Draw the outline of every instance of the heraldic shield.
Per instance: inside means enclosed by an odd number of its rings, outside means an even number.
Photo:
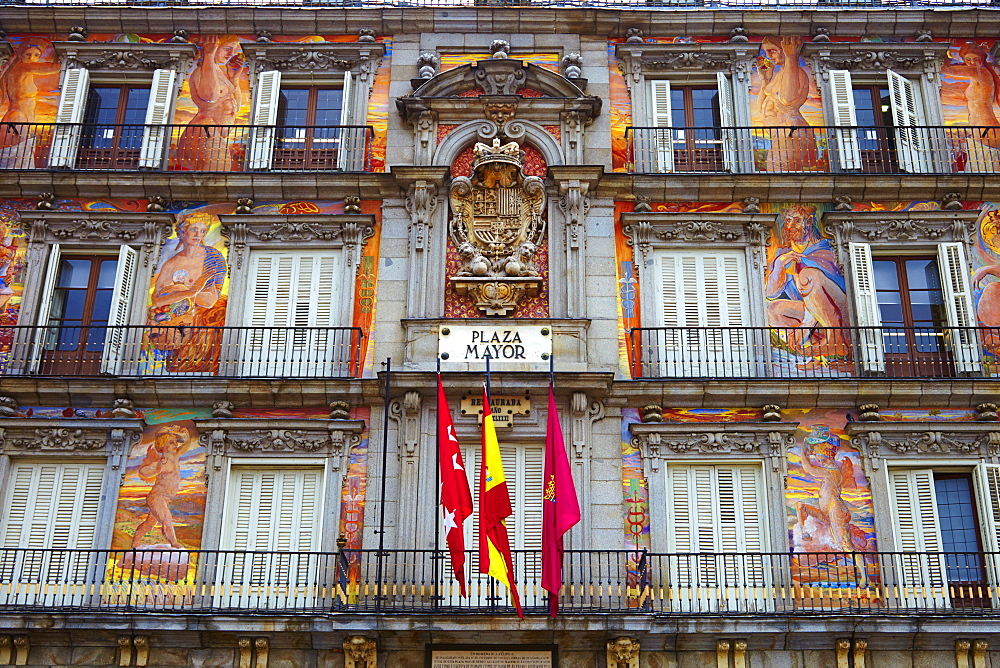
[[[540,178],[522,174],[524,155],[515,141],[502,145],[496,137],[491,145],[480,143],[475,144],[471,177],[455,177],[450,188],[452,215],[450,233],[461,257],[462,265],[451,281],[453,289],[460,295],[470,297],[482,313],[491,316],[505,316],[511,314],[525,297],[537,296],[543,281],[534,263],[534,256],[545,232],[543,213],[546,199],[543,182]]]

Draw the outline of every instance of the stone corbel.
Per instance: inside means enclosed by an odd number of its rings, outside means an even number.
[[[343,643],[343,647],[345,659],[345,668],[377,668],[377,649],[375,640],[359,635],[347,636]]]
[[[571,438],[574,456],[578,460],[584,460],[589,456],[588,447],[593,423],[602,420],[605,416],[605,408],[604,403],[598,400],[591,401],[585,392],[574,392],[571,398],[571,413],[572,417]]]
[[[347,473],[350,452],[353,447],[361,442],[361,437],[360,433],[338,429],[330,429],[330,451],[329,456],[332,470],[339,473]]]
[[[567,232],[566,242],[569,248],[573,249],[578,248],[585,243],[585,218],[590,208],[590,198],[588,194],[589,184],[575,179],[559,184],[560,195],[559,206],[566,218]]]
[[[411,216],[410,233],[411,250],[422,252],[426,249],[428,229],[432,226],[432,216],[438,205],[437,188],[434,184],[424,180],[418,180],[410,184],[405,203],[406,208]]]
[[[402,400],[393,401],[390,405],[390,417],[398,423],[401,435],[401,443],[403,447],[398,449],[399,460],[414,460],[419,454],[419,449],[421,433],[420,424],[420,418],[422,402],[422,398],[418,391],[411,391],[405,393]]]
[[[414,157],[414,165],[430,165],[437,143],[437,112],[430,110],[424,110],[412,118],[412,123],[416,137],[416,141]]]
[[[123,469],[132,446],[141,439],[141,430],[137,427],[133,429],[118,428],[110,430],[110,439],[109,437],[110,451],[111,469],[116,470]]]
[[[629,637],[619,637],[607,643],[607,664],[608,668],[639,668],[640,662],[640,645],[639,640]]]

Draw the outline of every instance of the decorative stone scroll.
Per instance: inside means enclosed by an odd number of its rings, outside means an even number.
[[[714,76],[715,72],[722,72],[738,74],[742,73],[749,74],[751,62],[759,50],[759,45],[736,41],[724,43],[669,43],[627,42],[616,46],[616,55],[620,62],[627,83],[630,87],[641,82],[645,73],[656,72],[705,73]]]
[[[865,42],[814,42],[803,44],[802,54],[813,66],[814,71],[826,80],[829,70],[846,70],[879,73],[889,69],[899,72],[918,73],[937,72],[951,44],[945,42],[911,42],[901,43]]]
[[[171,213],[142,212],[19,210],[19,216],[29,236],[29,249],[38,248],[42,257],[47,251],[47,245],[54,243],[119,246],[123,243],[141,242],[141,264],[148,266],[161,241],[169,235],[176,217]]]
[[[197,56],[198,52],[196,45],[187,43],[109,42],[55,41],[53,46],[61,61],[64,68],[84,68],[89,70],[91,75],[109,74],[128,77],[132,73],[141,73],[148,78],[150,72],[157,69],[167,69],[184,72]]]
[[[828,211],[823,214],[822,220],[825,228],[832,231],[843,262],[847,260],[850,242],[858,242],[895,249],[903,244],[922,243],[926,245],[954,242],[970,245],[975,235],[975,226],[980,212],[976,210],[939,210],[935,211],[899,211],[895,212],[877,211]]]
[[[881,460],[915,456],[923,460],[967,458],[971,461],[1000,456],[1000,424],[979,422],[852,422],[846,425],[846,432],[851,438],[851,442],[869,461],[873,470],[881,467]]]
[[[240,44],[256,75],[264,71],[275,70],[285,72],[330,74],[330,72],[351,70],[360,65],[365,66],[383,56],[385,52],[385,45],[375,42],[317,42],[305,44],[296,42],[253,42]]]
[[[357,420],[286,419],[282,420],[256,419],[242,419],[238,421],[224,418],[196,421],[202,444],[213,458],[217,471],[221,466],[221,458],[225,456],[256,454],[271,456],[290,453],[321,454],[331,458],[331,470],[341,472],[346,471],[347,460],[352,447],[359,443],[365,422]]]
[[[524,155],[516,142],[501,145],[499,139],[494,139],[492,146],[480,143],[475,145],[471,177],[456,177],[452,183],[450,193],[452,216],[449,233],[461,256],[462,265],[451,281],[452,288],[461,296],[468,296],[485,315],[506,316],[513,312],[524,298],[537,296],[543,281],[534,263],[534,256],[545,231],[544,212],[546,197],[542,179],[523,174]]]

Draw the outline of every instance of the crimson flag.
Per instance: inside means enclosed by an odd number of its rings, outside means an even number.
[[[459,583],[461,596],[466,597],[465,559],[464,520],[470,516],[473,510],[472,497],[462,456],[439,373],[438,378],[438,403],[437,408],[441,506],[446,540],[451,558],[452,570]]]
[[[558,611],[559,590],[562,584],[563,536],[571,527],[580,521],[581,516],[579,504],[557,412],[553,389],[550,383],[543,476],[542,549],[542,588],[549,592],[550,615],[554,617]]]

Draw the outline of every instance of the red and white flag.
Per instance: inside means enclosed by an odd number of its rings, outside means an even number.
[[[445,535],[451,558],[452,570],[459,584],[461,596],[466,597],[464,521],[473,511],[471,492],[463,460],[440,375],[438,373],[438,446],[439,450],[441,506]]]

